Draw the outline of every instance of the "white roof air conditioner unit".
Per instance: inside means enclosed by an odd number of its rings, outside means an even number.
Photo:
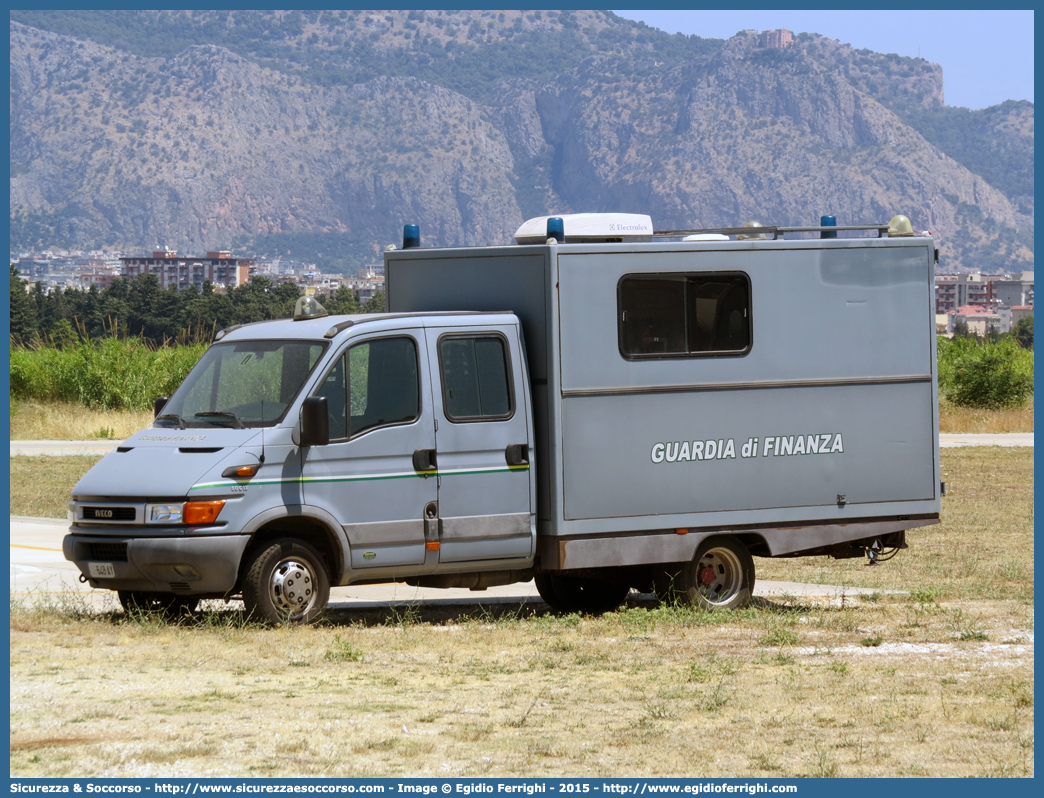
[[[557,215],[563,220],[565,243],[647,242],[652,240],[653,228],[651,217],[647,215],[619,213],[581,213]],[[517,244],[543,244],[548,240],[547,220],[556,216],[543,216],[528,220],[519,227],[514,236]]]

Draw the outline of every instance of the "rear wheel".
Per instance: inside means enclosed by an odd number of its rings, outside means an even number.
[[[753,559],[744,545],[732,536],[721,536],[707,539],[700,544],[692,561],[686,563],[678,570],[665,572],[657,581],[657,594],[664,600],[688,604],[708,610],[723,609],[739,609],[747,606],[753,594],[755,575]]]
[[[274,624],[306,624],[314,621],[327,605],[330,587],[329,579],[320,554],[310,545],[300,540],[285,537],[266,545],[254,552],[248,564],[243,583],[243,599],[248,616]]]
[[[196,596],[188,596],[175,594],[138,591],[118,591],[117,595],[123,609],[129,615],[157,615],[170,619],[174,619],[189,616],[196,610],[200,599]]]
[[[538,574],[535,578],[535,584],[542,599],[555,611],[563,613],[581,612],[593,614],[600,614],[617,609],[626,598],[630,590],[629,586],[605,580],[545,574]]]

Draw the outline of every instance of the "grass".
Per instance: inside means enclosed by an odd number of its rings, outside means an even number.
[[[762,600],[746,611],[713,615],[669,607],[638,607],[597,618],[557,617],[520,606],[495,618],[484,611],[426,607],[406,626],[390,612],[338,611],[319,627],[266,629],[247,624],[236,611],[215,610],[177,624],[41,604],[11,606],[11,775],[18,777],[250,776],[527,777],[566,773],[596,776],[686,776],[696,760],[704,776],[844,777],[1033,775],[1033,662],[1031,646],[1018,640],[1032,623],[1025,608],[1012,601],[974,602],[975,617],[985,627],[1003,630],[1008,643],[992,645],[955,636],[954,617],[973,608],[942,605],[915,627],[905,623],[909,599],[892,596],[868,606],[842,608],[812,601],[793,607]],[[762,639],[771,625],[801,627],[800,644],[767,651]],[[649,629],[638,637],[625,615],[640,612],[650,615]],[[887,643],[866,646],[870,628]]]
[[[907,534],[908,549],[886,563],[868,567],[864,559],[832,560],[827,558],[757,559],[758,579],[819,583],[890,590],[908,590],[931,603],[938,599],[970,598],[983,599],[994,598],[1032,601],[1034,569],[1033,556],[1033,447],[963,447],[941,451],[942,479],[948,483],[948,494],[942,502],[941,524],[910,530]]]
[[[11,440],[77,440],[108,439],[120,441],[153,424],[153,414],[151,410],[93,410],[76,403],[67,402],[12,399],[10,416],[11,430]]]
[[[939,407],[939,428],[941,433],[1025,433],[1034,431],[1034,403],[1032,399],[1025,407],[1005,410],[988,410],[959,407],[945,400],[941,401]]]
[[[63,457],[42,456],[36,457],[20,456],[10,458],[11,504],[10,515],[50,518],[65,518],[72,489],[85,472],[102,458],[98,457],[79,456]]]
[[[602,617],[553,616],[532,605],[494,605],[469,609],[416,605],[404,609],[336,610],[318,627],[264,629],[245,620],[241,612],[214,601],[205,612],[175,623],[92,608],[80,595],[11,602],[10,771],[16,777],[235,776],[491,776],[689,776],[695,760],[707,777],[949,777],[1034,776],[1032,449],[970,448],[943,451],[943,471],[952,493],[943,501],[944,523],[909,533],[910,550],[871,568],[859,560],[758,560],[759,578],[869,585],[878,591],[858,600],[760,599],[741,612],[706,614],[679,607],[636,604]],[[89,458],[12,458],[12,505],[25,506],[23,496],[49,473],[70,469],[42,492],[58,492],[61,518],[66,494]]]

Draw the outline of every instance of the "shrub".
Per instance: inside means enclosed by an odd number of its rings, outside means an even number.
[[[75,402],[85,406],[115,410],[127,409],[148,410],[155,397],[172,393],[208,347],[203,344],[154,348],[135,338],[121,339],[107,338],[92,342],[68,345],[61,349],[50,346],[11,349],[10,388],[12,398]]]
[[[1005,338],[995,343],[985,343],[970,339],[940,340],[938,353],[940,389],[956,406],[989,409],[1015,408],[1024,405],[1033,392],[1033,353],[1021,348],[1013,338]]]

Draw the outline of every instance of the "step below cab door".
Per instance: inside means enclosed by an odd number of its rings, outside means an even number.
[[[312,393],[327,398],[331,442],[327,445],[310,447],[304,452],[304,493],[306,502],[330,512],[343,527],[350,544],[352,570],[397,567],[409,574],[425,563],[425,513],[434,514],[438,488],[433,469],[418,469],[415,452],[435,450],[434,421],[427,366],[424,362],[424,331],[419,328],[377,334],[349,342]]]
[[[445,565],[532,557],[536,534],[532,522],[531,422],[517,327],[509,324],[487,327],[426,329],[436,423],[440,549],[440,571]]]

